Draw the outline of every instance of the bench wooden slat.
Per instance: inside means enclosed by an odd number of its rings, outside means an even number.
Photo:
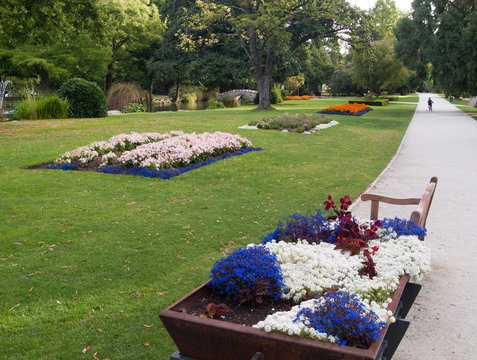
[[[371,201],[370,220],[377,220],[379,211],[379,203],[382,202],[395,205],[418,205],[417,209],[411,212],[410,220],[414,221],[417,225],[424,229],[429,211],[437,185],[438,177],[432,177],[429,184],[427,185],[424,193],[421,198],[395,198],[374,194],[369,194],[369,193],[361,195],[361,201]]]

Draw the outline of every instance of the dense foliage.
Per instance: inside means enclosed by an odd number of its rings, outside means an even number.
[[[63,84],[58,91],[58,95],[64,99],[68,100],[70,107],[69,109],[71,117],[78,118],[84,118],[107,117],[107,108],[105,95],[99,87],[95,83],[79,78],[73,78]]]

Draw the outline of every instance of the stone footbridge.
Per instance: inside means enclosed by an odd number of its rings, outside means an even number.
[[[246,97],[249,103],[254,103],[254,100],[258,92],[257,90],[243,89],[240,89],[236,90],[232,90],[227,92],[221,93],[219,93],[218,98],[219,101],[221,101],[226,97],[228,96],[238,100],[241,96],[242,96]]]

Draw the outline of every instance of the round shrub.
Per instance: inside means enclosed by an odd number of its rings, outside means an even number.
[[[88,118],[103,117],[107,116],[107,108],[105,96],[101,89],[95,83],[79,78],[73,78],[63,84],[58,91],[58,95],[68,101],[70,105],[70,111],[71,117],[78,118]]]
[[[216,262],[211,272],[211,279],[210,286],[221,294],[229,297],[234,301],[251,303],[263,297],[269,297],[274,299],[278,299],[285,288],[282,271],[275,254],[271,253],[264,245],[257,245],[246,248],[240,248],[228,256]]]

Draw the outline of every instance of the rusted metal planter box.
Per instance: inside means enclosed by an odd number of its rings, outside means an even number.
[[[337,345],[311,339],[271,332],[218,320],[189,315],[186,311],[209,291],[205,283],[161,312],[160,317],[179,350],[170,359],[225,360],[249,360],[253,357],[266,360],[343,359],[355,360],[360,359],[365,360],[390,359],[407,329],[409,322],[403,319],[411,306],[420,289],[420,285],[410,283],[406,274],[401,279],[399,284],[388,307],[397,319],[395,323],[386,326],[381,333],[381,339],[373,344],[367,349]]]

